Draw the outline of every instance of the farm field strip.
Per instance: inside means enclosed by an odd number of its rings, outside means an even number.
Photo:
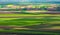
[[[0,16],[60,16],[59,14],[0,14]]]
[[[33,31],[33,33],[37,33],[37,32],[35,32],[33,30],[38,31],[39,30],[39,32],[38,33],[42,32],[42,33],[44,32],[44,33],[48,30],[49,32],[46,33],[51,33],[50,31],[55,30],[56,33],[56,30],[59,30],[60,31],[60,26],[52,26],[52,25],[57,24],[59,25],[60,24],[60,15],[55,15],[55,16],[51,14],[48,15],[47,13],[46,15],[42,15],[42,14],[41,15],[33,15],[33,16],[32,15],[30,15],[30,18],[29,15],[25,14],[25,15],[19,14],[20,15],[14,14],[13,16],[12,14],[5,14],[5,15],[4,14],[1,14],[0,16],[2,16],[2,17],[7,17],[7,18],[0,18],[0,26],[8,26],[8,27],[11,26],[11,27],[16,27],[16,28],[12,28],[11,29],[9,28],[9,32],[23,32],[24,31],[24,34],[25,32],[29,31],[28,33],[31,33]],[[1,31],[3,32],[4,31],[8,32],[8,30],[5,30],[6,28],[5,29],[2,29],[0,28],[0,33]],[[19,18],[8,18],[8,17],[11,17],[11,16],[14,17],[14,16],[17,17],[17,16],[20,16]],[[43,24],[47,24],[48,28],[46,27],[46,28],[41,28],[38,26],[45,27],[46,25]],[[21,16],[25,16],[22,18]],[[29,27],[33,27],[33,28],[29,28]],[[28,28],[24,27],[27,26]],[[32,31],[29,31],[29,30],[32,30]],[[42,16],[41,18],[40,16]],[[26,31],[24,31],[25,29]],[[26,16],[28,16],[26,17]],[[47,16],[49,16],[47,17]],[[51,17],[51,16],[53,16]],[[19,27],[19,26],[21,26]],[[56,29],[56,28],[58,28]],[[44,30],[42,31],[42,30]],[[34,16],[35,16],[35,17]],[[53,17],[54,16],[54,17]],[[44,25],[44,26],[43,25]],[[36,29],[35,29],[36,28]],[[45,31],[45,32],[44,31]],[[55,34],[55,33],[54,34]]]
[[[44,18],[44,17],[47,17],[48,18],[48,17],[53,17],[51,19],[54,18],[55,19],[56,18],[56,19],[60,19],[60,15],[59,14],[36,14],[34,15],[34,14],[0,14],[0,18]],[[55,17],[55,18],[54,18]]]
[[[29,25],[29,24],[32,25],[32,24],[34,25],[34,24],[40,24],[41,23],[41,24],[44,23],[44,24],[47,23],[47,24],[60,24],[59,20],[60,21],[60,19],[56,19],[57,17],[56,18],[54,17],[53,19],[51,19],[52,17],[50,18],[50,17],[48,17],[46,18],[46,17],[45,18],[0,18],[0,25],[4,25],[5,24],[5,25],[9,25],[10,24],[10,25],[16,25],[16,24],[18,25],[18,24],[21,24],[24,25],[25,24]],[[54,18],[55,18],[55,19]]]

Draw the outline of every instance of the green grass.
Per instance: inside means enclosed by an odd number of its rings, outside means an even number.
[[[48,24],[53,23],[53,25],[55,21],[57,24],[59,20],[60,22],[60,20],[60,18],[58,17],[46,17],[40,18],[30,18],[26,17],[28,18],[0,18],[0,25],[18,25],[22,26],[27,25],[27,26],[32,25],[36,24],[34,25],[39,24]],[[56,18],[59,18],[59,19],[58,19]]]
[[[9,30],[2,30],[4,29],[0,30],[0,32],[4,32],[7,33],[5,32],[12,33],[20,33],[31,34],[55,34],[53,35],[58,34],[60,33],[48,32],[44,32],[40,31],[30,30],[13,30],[15,29]]]
[[[52,25],[53,24],[60,24],[60,15],[56,15],[48,14],[38,14],[40,15],[36,14],[38,15],[34,14],[36,15],[32,14],[0,14],[0,16],[28,16],[26,18],[22,17],[24,18],[0,18],[0,25],[3,26],[31,26],[44,24]],[[40,34],[44,33],[42,34],[60,34],[58,33],[49,32],[45,32],[39,31],[40,32],[36,31],[38,32],[34,31],[24,30],[17,30],[13,29],[9,30],[0,29],[0,32],[12,32],[25,33],[29,33]],[[29,16],[43,16],[41,17],[37,17],[39,18],[35,17],[37,18],[33,17],[28,18],[30,17]],[[51,27],[53,26],[50,27],[55,28],[56,27],[56,28],[60,27],[60,26],[57,26],[53,27],[55,26]],[[55,17],[48,17],[50,16],[57,16]],[[46,16],[47,16],[47,17],[46,18]]]
[[[58,13],[58,15],[54,14],[55,15],[51,14],[0,14],[0,16],[60,16]]]

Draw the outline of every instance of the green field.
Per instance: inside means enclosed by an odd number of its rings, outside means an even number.
[[[43,28],[58,28],[59,30],[60,26],[60,15],[59,14],[53,15],[55,14],[0,14],[0,17],[8,17],[6,18],[0,18],[0,26],[13,26],[17,28],[14,28],[9,29],[11,30],[0,29],[1,32],[5,31],[3,32],[7,31],[5,32],[17,32],[26,33],[24,32],[32,33],[30,32],[34,33],[38,34],[39,32],[39,34],[43,33],[44,34],[48,34],[49,33],[50,34],[59,34],[59,32],[57,33],[56,32],[54,33],[54,31],[49,32],[45,31],[41,31],[38,29]],[[10,17],[15,17],[15,16],[18,18],[7,18]],[[19,18],[22,16],[23,16],[23,18]],[[18,15],[19,17],[17,17]],[[18,28],[16,27],[20,27]],[[24,16],[25,16],[25,17],[24,18]],[[47,25],[47,26],[46,27],[46,25]],[[39,30],[40,31],[38,31],[38,30]],[[35,31],[35,32],[34,32],[34,31]],[[37,32],[36,32],[36,31],[37,31]]]

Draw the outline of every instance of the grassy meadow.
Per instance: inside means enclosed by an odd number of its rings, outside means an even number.
[[[9,28],[8,29],[6,27],[5,28],[0,28],[0,32],[18,32],[19,33],[20,32],[20,33],[26,33],[27,32],[28,33],[42,34],[43,33],[43,34],[59,34],[59,31],[60,31],[60,14],[0,14],[0,26],[7,26],[7,27],[12,26],[13,28]],[[53,31],[49,31],[50,29],[56,29],[56,30]],[[49,29],[48,31],[45,28]],[[2,17],[3,17],[3,18]],[[12,18],[13,17],[13,18]],[[57,28],[57,29],[56,28]],[[41,30],[42,29],[42,30]],[[44,29],[45,29],[45,30]],[[58,30],[57,29],[58,29]],[[56,30],[57,30],[57,31]],[[58,30],[59,30],[59,31]],[[58,32],[57,31],[58,31]]]

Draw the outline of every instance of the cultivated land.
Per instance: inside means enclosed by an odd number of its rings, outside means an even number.
[[[14,32],[21,33],[30,33],[35,34],[33,33],[38,34],[57,34],[58,35],[60,32],[60,14],[0,14],[0,32],[12,32],[16,33]]]

